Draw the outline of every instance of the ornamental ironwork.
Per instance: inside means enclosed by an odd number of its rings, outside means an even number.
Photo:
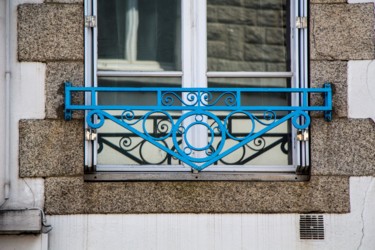
[[[72,120],[72,110],[86,110],[86,123],[90,128],[97,129],[103,126],[108,119],[126,130],[121,136],[123,145],[128,146],[134,136],[141,138],[140,146],[146,141],[167,153],[165,160],[169,161],[173,158],[188,165],[194,169],[200,171],[220,161],[225,164],[224,158],[238,149],[248,147],[252,143],[261,145],[263,151],[275,145],[267,146],[262,142],[271,130],[288,121],[297,129],[307,129],[310,123],[309,111],[323,111],[326,121],[332,121],[332,92],[330,83],[324,84],[323,88],[310,89],[306,88],[138,88],[116,87],[74,87],[69,82],[65,84],[65,120]],[[293,99],[298,100],[298,105],[280,106],[251,106],[244,103],[245,96],[257,93],[269,93],[294,95]],[[101,93],[146,93],[151,96],[144,105],[139,105],[139,100],[135,103],[131,103],[111,105],[100,104],[97,99]],[[191,140],[191,135],[198,127],[205,130],[207,134],[204,145],[195,145]],[[231,121],[237,117],[247,120],[246,130],[239,134],[231,130]],[[88,105],[72,104],[72,95],[77,92],[84,92],[88,98]],[[315,106],[309,105],[309,97],[310,93],[321,93],[324,98],[324,104]],[[135,147],[120,147],[114,149],[122,152],[141,164],[148,161],[134,157],[131,152]],[[111,143],[104,137],[112,135],[103,133],[98,139],[99,147]],[[148,126],[150,119],[156,121],[155,126]],[[250,159],[242,159],[234,164],[240,164]],[[171,142],[172,146],[166,144],[167,139]],[[281,140],[281,148],[286,147]],[[283,141],[288,141],[283,136]]]
[[[149,148],[147,145],[148,141],[140,138],[136,135],[132,133],[120,132],[101,132],[97,134],[98,150],[98,154],[103,153],[105,148],[111,149],[128,159],[128,162],[133,162],[140,165],[162,165],[160,164],[172,165],[181,164],[181,160],[177,159],[171,155],[167,154],[156,158],[148,152]],[[247,164],[261,155],[274,149],[278,149],[278,151],[287,156],[288,154],[288,144],[291,139],[290,133],[273,133],[269,132],[249,142],[241,147],[235,156],[230,157],[230,159],[222,158],[213,164],[216,165],[243,165]],[[165,135],[165,131],[168,131],[172,125],[162,116],[152,116],[147,120],[151,124],[150,133],[155,137]],[[234,117],[228,120],[227,129],[230,134],[236,137],[243,137],[248,134],[241,132],[234,130],[237,124],[242,122],[242,117]],[[171,140],[164,140],[160,142],[172,151],[177,151]],[[216,133],[216,144],[211,145],[210,151],[216,151],[221,139],[220,135]],[[177,135],[179,147],[184,142],[180,133]],[[179,116],[172,116],[173,120],[177,120]],[[224,120],[225,116],[218,116],[220,120]],[[236,142],[229,138],[231,144]],[[143,117],[139,116],[134,119],[140,119]],[[117,116],[116,118],[121,118]]]

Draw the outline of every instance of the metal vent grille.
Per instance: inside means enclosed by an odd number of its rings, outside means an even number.
[[[300,239],[303,240],[324,240],[324,220],[323,215],[300,215]]]

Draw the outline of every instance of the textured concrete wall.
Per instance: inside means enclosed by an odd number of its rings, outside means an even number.
[[[48,61],[73,60],[83,60],[83,6],[75,4],[40,4],[42,5],[29,4],[19,5],[18,14],[18,59],[21,61],[39,61],[43,62]]]
[[[357,60],[374,59],[374,4],[337,4],[344,1],[314,0],[311,5],[310,27],[311,73],[311,84],[315,87],[326,81],[332,82],[334,86],[333,105],[334,120],[329,124],[320,119],[314,119],[311,128],[311,157],[312,175],[360,176],[375,175],[375,151],[373,146],[375,139],[375,125],[370,119],[348,119],[348,78],[347,67],[349,60]]]
[[[45,206],[47,214],[116,213],[300,213],[320,212],[339,213],[349,212],[349,179],[345,177],[314,177],[308,182],[141,182],[115,183],[105,182],[85,183],[81,177],[70,178],[66,177],[46,178],[45,186],[46,190]]]
[[[374,4],[311,4],[310,30],[311,34],[311,60],[349,60],[374,59]]]
[[[64,101],[64,82],[67,81],[71,82],[75,86],[83,86],[84,80],[84,66],[83,62],[47,62],[46,79],[46,118],[57,119],[63,119]],[[83,103],[83,95],[73,95],[73,103]],[[73,112],[73,118],[83,118],[83,114],[79,112]]]
[[[350,119],[336,118],[333,122],[327,123],[320,119],[315,119],[312,124],[311,129],[312,138],[311,143],[312,153],[311,157],[312,175],[361,176],[375,176],[375,152],[374,148],[375,136],[375,123],[369,119]]]
[[[79,84],[83,83],[83,70],[82,1],[60,0],[35,5],[27,4],[19,6],[18,15],[18,60],[23,61],[34,61],[47,62],[46,75],[46,120],[22,120],[19,125],[20,133],[20,176],[25,177],[45,177],[45,210],[50,214],[105,213],[234,213],[252,213],[319,212],[342,213],[349,211],[349,176],[375,175],[374,124],[368,120],[347,120],[347,61],[357,59],[374,59],[374,8],[372,4],[359,4],[349,5],[345,1],[311,0],[310,32],[311,50],[311,86],[317,86],[326,81],[335,83],[334,106],[334,121],[328,124],[318,117],[313,120],[311,142],[312,176],[311,181],[302,183],[276,182],[257,183],[253,182],[142,182],[120,183],[85,183],[82,178],[83,162],[83,125],[81,120],[66,122],[62,120],[63,94],[62,90],[63,82],[69,80]],[[226,34],[217,30],[216,34],[210,34],[215,40]],[[248,19],[252,17],[248,13],[242,17]],[[208,53],[227,53],[219,50]],[[237,53],[229,53],[228,60]],[[264,34],[260,34],[258,39],[265,39]],[[221,11],[231,11],[230,7]]]
[[[19,124],[20,134],[20,138],[19,142],[20,148],[19,152],[20,156],[20,177],[51,176],[67,176],[83,174],[83,170],[82,163],[84,158],[83,151],[83,120],[75,120],[67,123],[63,120],[21,120]]]

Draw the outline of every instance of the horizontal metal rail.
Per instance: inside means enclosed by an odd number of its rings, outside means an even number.
[[[156,110],[160,109],[165,110],[198,110],[196,109],[217,111],[222,110],[243,110],[260,111],[264,110],[283,111],[332,111],[332,94],[331,85],[327,83],[324,88],[154,88],[150,87],[144,88],[112,87],[74,87],[68,82],[65,87],[65,119],[70,121],[71,117],[69,115],[71,110]],[[302,105],[298,106],[244,106],[241,102],[241,96],[248,93],[297,93],[301,94]],[[149,93],[157,95],[157,102],[153,105],[132,105],[128,106],[120,105],[98,105],[97,100],[98,94],[103,92],[122,93],[128,93],[132,92],[137,93]],[[91,105],[86,105],[72,104],[71,94],[75,92],[83,92],[91,94]],[[320,93],[324,95],[325,103],[321,106],[309,106],[308,102],[309,98],[309,93]],[[212,101],[212,94],[221,94],[216,100]],[[178,99],[182,105],[175,105],[174,99]],[[187,94],[185,101],[179,94]],[[225,98],[224,103],[219,103],[220,98]]]

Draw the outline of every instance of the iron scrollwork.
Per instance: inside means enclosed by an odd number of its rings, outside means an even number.
[[[137,136],[131,133],[102,132],[98,134],[98,154],[102,153],[104,148],[107,147],[119,153],[127,158],[129,162],[141,165],[159,165],[163,164],[172,165],[181,164],[181,160],[177,159],[170,154],[166,154],[156,159],[150,155],[147,146],[148,140],[141,139]],[[285,155],[288,155],[288,144],[291,139],[290,133],[268,133],[251,141],[237,150],[238,152],[237,157],[231,157],[231,159],[221,158],[213,165],[245,165],[264,153],[276,148]],[[170,139],[168,142],[166,135],[170,129],[171,124],[162,116],[153,116],[148,118],[149,123],[153,124],[151,133],[153,137],[165,138],[159,142],[172,151],[177,152],[176,148]],[[222,143],[220,133],[213,133],[218,145],[208,144],[206,150],[208,155],[216,151],[218,146]],[[247,134],[233,131],[232,127],[233,119],[229,119],[228,133],[237,138],[245,137]],[[180,148],[183,141],[182,133],[176,135],[178,144]],[[219,116],[220,120],[224,120],[226,117]],[[231,138],[227,138],[233,143],[236,141]],[[172,119],[176,120],[179,118],[173,115]],[[236,117],[235,120],[239,120],[243,117]],[[215,124],[210,124],[211,128]],[[140,116],[135,119],[140,119]]]

